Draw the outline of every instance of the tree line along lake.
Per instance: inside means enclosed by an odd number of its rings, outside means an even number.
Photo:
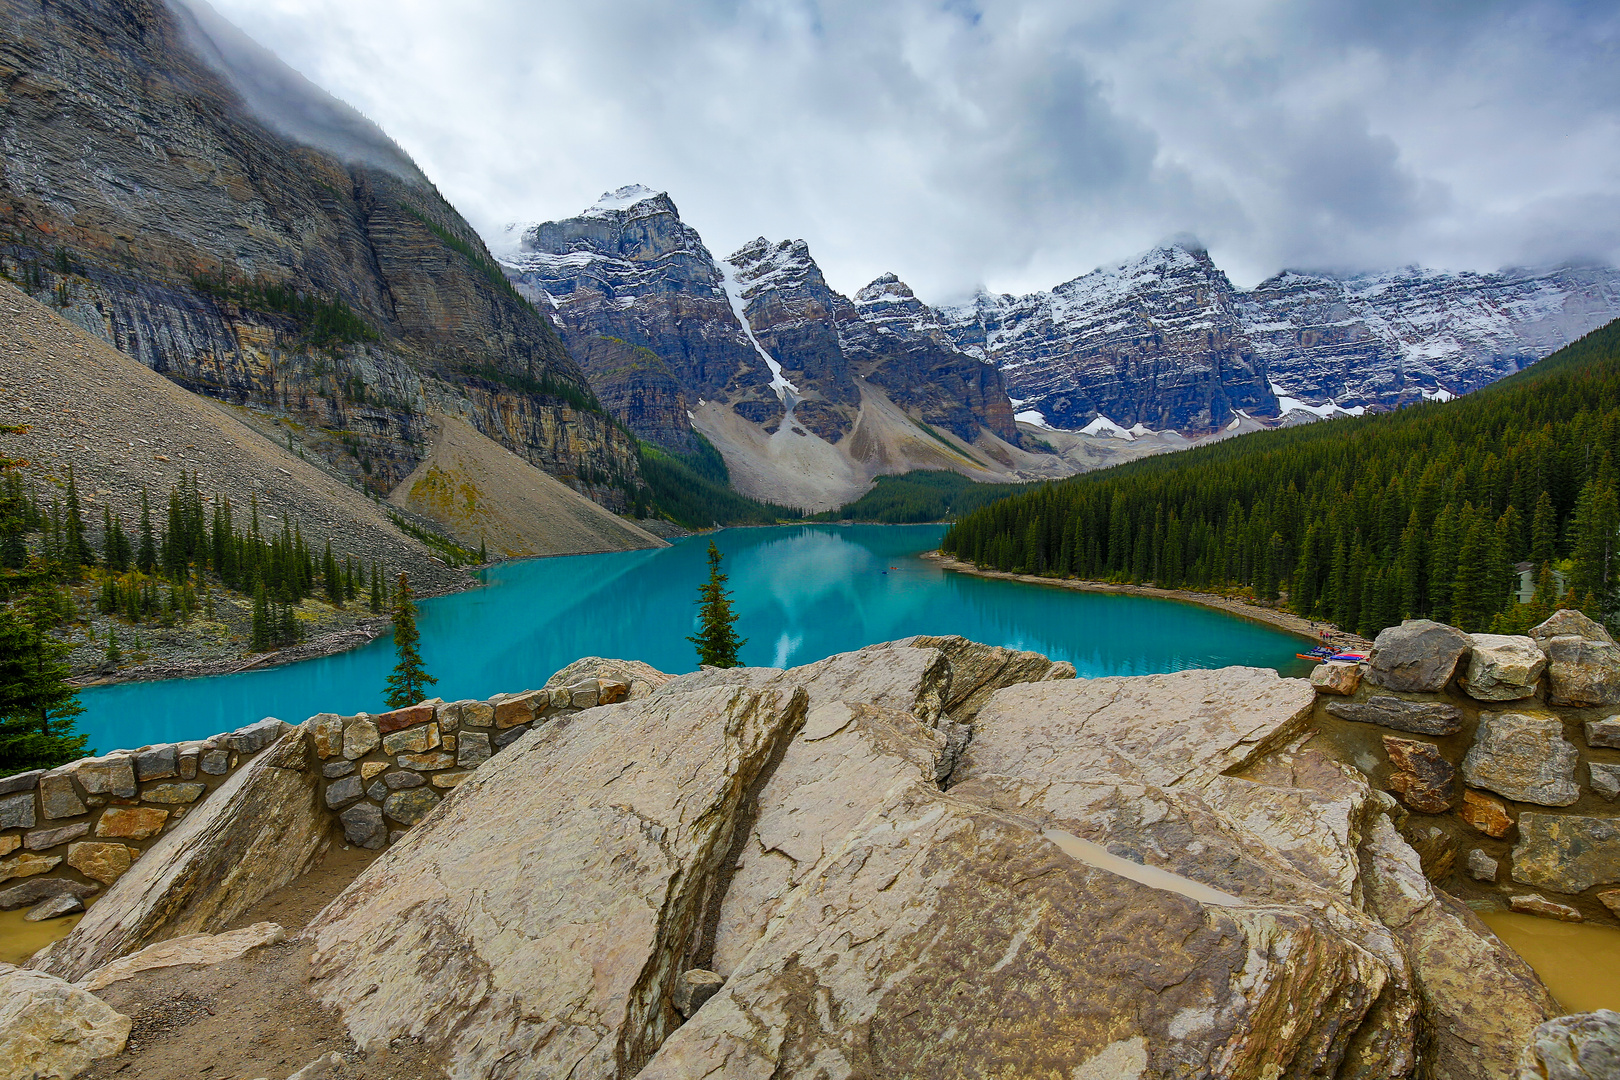
[[[639,659],[672,674],[696,669],[696,652],[687,637],[695,632],[698,588],[707,579],[706,545],[713,538],[724,556],[745,664],[788,668],[878,642],[920,634],[958,634],[985,643],[1030,650],[1073,663],[1081,676],[1136,675],[1232,665],[1266,666],[1288,675],[1305,675],[1310,666],[1294,657],[1301,644],[1285,632],[1188,603],[1059,589],[948,572],[918,556],[937,547],[943,525],[797,525],[735,529],[688,538],[663,549],[506,562],[479,571],[486,587],[422,601],[419,617],[422,655],[443,699],[478,698],[540,686],[554,671],[584,655]],[[227,676],[126,683],[85,689],[78,726],[95,752],[204,737],[271,715],[295,724],[318,712],[382,711],[385,680],[395,661],[390,634],[367,646],[332,656]]]

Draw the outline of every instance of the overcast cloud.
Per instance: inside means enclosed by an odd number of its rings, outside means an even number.
[[[756,237],[805,239],[833,285],[846,293],[891,269],[931,302],[959,298],[981,283],[998,292],[1043,289],[1182,233],[1197,235],[1238,284],[1250,285],[1283,267],[1352,270],[1414,264],[1483,270],[1574,260],[1620,262],[1620,6],[1612,3],[1235,0],[1229,3],[1043,0],[587,0],[214,0],[218,10],[309,78],[378,121],[487,238],[509,221],[570,217],[608,190],[634,181],[667,191],[718,257]]]

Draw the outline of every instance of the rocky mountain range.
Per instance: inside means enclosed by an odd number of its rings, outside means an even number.
[[[986,481],[1065,475],[1074,467],[1018,430],[1000,372],[956,347],[936,315],[891,274],[879,278],[850,298],[831,289],[803,241],[752,241],[722,261],[712,255],[667,195],[634,184],[610,193],[574,219],[509,226],[496,254],[519,289],[550,313],[571,352],[580,358],[600,399],[639,436],[679,452],[689,448],[694,430],[718,447],[740,492],[814,510],[836,506],[865,490],[874,475],[946,467]]]
[[[997,364],[1025,420],[1088,433],[1167,431],[1201,436],[1253,418],[1269,424],[1380,410],[1466,393],[1508,375],[1620,315],[1620,269],[1566,267],[1552,270],[1454,273],[1414,268],[1350,277],[1285,271],[1246,291],[1235,288],[1200,245],[1190,241],[1164,245],[1134,259],[1094,271],[1051,289],[1023,296],[984,294],[938,312],[942,325],[959,349]]]
[[[0,1],[0,271],[71,320],[188,389],[296,424],[304,451],[324,458],[355,483],[381,495],[393,489],[423,461],[437,414],[452,416],[612,509],[623,509],[642,485],[634,442],[592,397],[587,379],[546,320],[510,286],[471,227],[387,136],[199,4]]]

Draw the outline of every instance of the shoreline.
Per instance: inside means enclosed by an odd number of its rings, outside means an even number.
[[[1319,624],[1286,611],[1258,606],[1236,598],[1194,591],[1073,579],[1061,579],[983,569],[935,550],[922,553],[920,557],[936,564],[945,570],[990,579],[1006,580],[1078,591],[1150,597],[1177,601],[1206,607],[1278,629],[1314,644],[1322,644],[1321,628],[1327,628],[1326,641],[1338,651],[1367,653],[1372,649],[1372,642],[1357,635],[1340,630],[1330,624]]]
[[[337,630],[288,648],[236,658],[209,660],[181,660],[160,662],[122,670],[106,675],[81,676],[67,680],[67,684],[76,690],[127,683],[233,674],[335,655],[368,645],[388,632],[392,621],[383,619],[367,621],[348,628]]]

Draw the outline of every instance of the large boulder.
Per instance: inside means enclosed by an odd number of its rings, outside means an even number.
[[[121,1054],[127,1042],[132,1021],[91,994],[49,974],[0,963],[0,1076],[17,1080],[71,1080],[99,1060]]]
[[[1547,1021],[1536,1028],[1520,1060],[1520,1080],[1603,1080],[1620,1076],[1620,1013],[1601,1008],[1595,1012],[1561,1016]]]
[[[544,689],[567,687],[589,680],[602,680],[624,684],[627,688],[627,700],[637,700],[648,695],[671,680],[672,676],[642,662],[590,656],[576,660],[552,675],[544,685]]]
[[[411,1036],[452,1063],[456,1078],[517,1076],[630,1077],[681,1020],[670,999],[679,976],[694,965],[692,949],[719,898],[716,882],[731,853],[740,811],[767,764],[781,752],[805,718],[807,695],[799,687],[714,685],[602,707],[551,720],[488,761],[324,910],[305,932],[313,940],[312,989],[318,1000],[340,1009],[351,1036],[364,1048]]]
[[[1532,637],[1548,658],[1548,700],[1555,704],[1582,707],[1620,704],[1620,648],[1605,628],[1578,611],[1562,610],[1530,631]]]
[[[150,849],[96,902],[70,934],[34,956],[30,966],[74,981],[148,944],[181,935],[217,932],[273,891],[298,877],[322,859],[334,835],[333,818],[320,799],[320,770],[312,752],[306,726],[287,731],[280,740],[241,768]]]
[[[1549,806],[1567,806],[1579,800],[1581,790],[1573,778],[1580,754],[1564,737],[1563,722],[1556,716],[1513,713],[1481,713],[1474,743],[1463,761],[1463,773],[1467,784],[1484,788],[1514,800]]]
[[[1525,636],[1474,634],[1472,638],[1472,648],[1464,684],[1469,697],[1487,701],[1508,701],[1532,697],[1547,665],[1547,658],[1532,638]]]
[[[1460,662],[1469,655],[1471,644],[1470,636],[1452,627],[1426,619],[1404,621],[1400,625],[1386,628],[1377,635],[1368,662],[1367,681],[1391,690],[1405,692],[1437,692],[1444,689],[1454,675]]]

